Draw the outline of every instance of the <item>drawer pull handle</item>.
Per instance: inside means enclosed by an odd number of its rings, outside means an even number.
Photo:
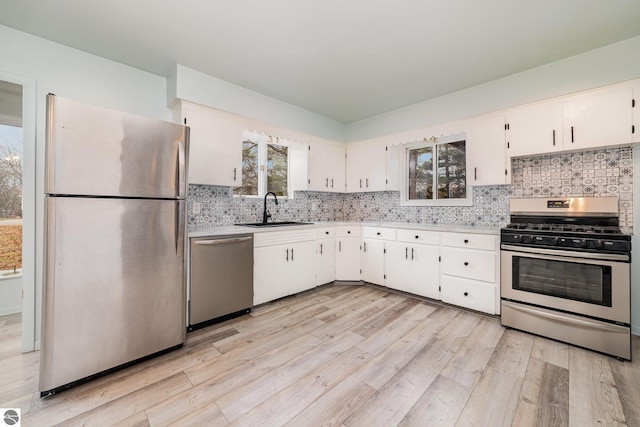
[[[375,233],[379,236],[381,233],[379,232]]]
[[[348,232],[347,230],[347,234],[350,234],[351,233],[350,229]]]
[[[464,242],[466,244],[470,243],[469,242],[468,239],[465,239]]]
[[[327,235],[330,233],[327,231],[325,231],[325,234]]]
[[[419,235],[417,235],[416,234],[415,239],[419,239]]]
[[[464,292],[464,294],[463,294],[465,297],[468,296],[468,292]]]
[[[469,264],[469,262],[465,261],[464,264],[466,266],[470,265]]]

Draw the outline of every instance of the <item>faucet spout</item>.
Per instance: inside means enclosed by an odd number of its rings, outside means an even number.
[[[265,224],[268,222],[268,218],[272,217],[271,216],[271,215],[267,209],[267,196],[271,194],[272,195],[273,195],[276,206],[278,204],[278,200],[276,194],[273,192],[269,192],[265,194],[264,199],[264,203],[263,216],[262,223]]]

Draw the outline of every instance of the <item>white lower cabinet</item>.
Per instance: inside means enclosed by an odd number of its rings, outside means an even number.
[[[440,299],[439,284],[439,246],[416,244],[401,242],[387,242],[385,263],[386,269],[386,285],[391,288],[435,299]]]
[[[471,309],[488,313],[494,314],[496,305],[495,296],[495,285],[490,283],[467,279],[453,276],[443,275],[441,279],[441,297],[442,301],[459,306],[467,307]]]
[[[374,284],[380,285],[384,285],[384,266],[385,256],[384,252],[385,248],[385,243],[383,240],[369,239],[364,239],[362,243],[361,266],[361,280]]]
[[[335,251],[335,272],[336,280],[349,281],[360,281],[361,263],[360,251],[361,245],[361,226],[336,226]]]
[[[442,233],[441,262],[441,298],[445,302],[492,314],[499,314],[499,247],[498,236],[463,233]]]
[[[316,256],[317,262],[316,285],[320,285],[332,282],[336,279],[335,270],[335,263],[336,259],[335,250],[335,227],[318,228],[318,239],[316,243]]]
[[[254,239],[254,305],[260,304],[315,287],[316,283],[316,229],[303,230],[286,232],[270,232],[255,234]]]

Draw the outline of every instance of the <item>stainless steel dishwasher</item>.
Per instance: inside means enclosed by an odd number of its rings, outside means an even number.
[[[188,330],[190,331],[249,312],[253,304],[253,235],[235,235],[233,236],[217,236],[213,238],[191,238],[190,247],[190,274],[189,311]]]

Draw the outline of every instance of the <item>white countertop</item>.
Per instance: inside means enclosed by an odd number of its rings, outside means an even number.
[[[496,226],[492,227],[444,224],[440,225],[436,224],[428,225],[397,222],[316,222],[309,224],[281,226],[249,227],[250,226],[223,226],[204,228],[191,231],[188,234],[189,237],[204,237],[223,236],[243,234],[252,234],[266,232],[293,230],[304,228],[317,228],[331,226],[362,226],[379,227],[400,229],[423,230],[451,232],[457,232],[500,235],[500,228]]]

